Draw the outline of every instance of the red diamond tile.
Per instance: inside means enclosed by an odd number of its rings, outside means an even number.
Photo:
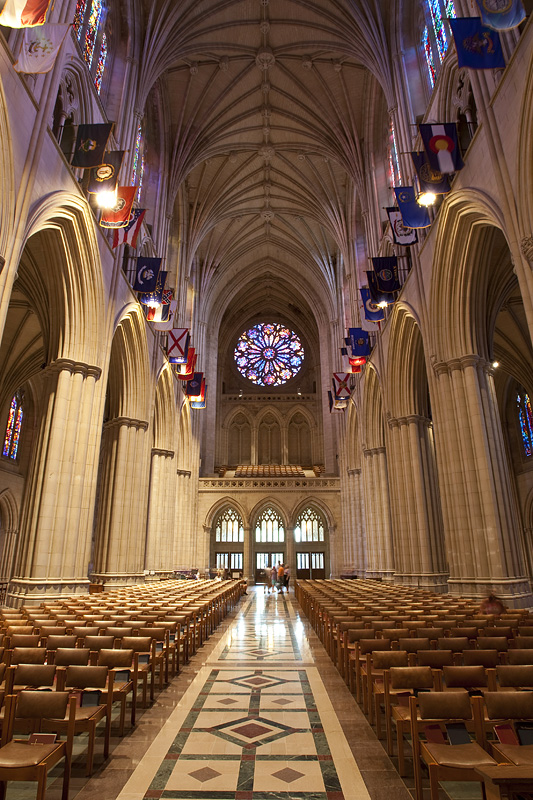
[[[272,774],[272,776],[287,783],[290,783],[305,775],[302,773],[287,767]]]
[[[271,729],[256,723],[249,723],[244,725],[237,728],[233,728],[233,732],[250,739],[256,738],[262,735],[267,734],[272,732]]]

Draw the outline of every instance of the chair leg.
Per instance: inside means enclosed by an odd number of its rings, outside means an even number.
[[[92,776],[94,757],[95,738],[96,732],[96,723],[93,721],[90,725],[88,733],[88,750],[87,763],[86,776]]]
[[[124,735],[125,718],[126,704],[126,696],[121,698],[120,718],[119,729],[119,735],[122,736]]]
[[[38,777],[37,782],[37,800],[44,800],[46,791],[46,786],[47,772],[46,767],[40,766],[42,767],[38,767],[37,773]]]
[[[6,790],[7,786],[7,782],[3,781],[0,781],[0,800],[5,800]]]
[[[432,765],[428,765],[430,782],[431,800],[439,800],[439,788],[438,773],[437,768],[433,767]]]

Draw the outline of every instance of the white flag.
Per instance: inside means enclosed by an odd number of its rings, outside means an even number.
[[[70,24],[45,24],[38,27],[31,27],[25,28],[21,47],[17,62],[13,65],[16,71],[24,73],[44,73],[51,70],[64,39],[71,26]]]
[[[168,320],[161,322],[157,322],[154,318],[154,329],[161,331],[168,331],[173,329],[175,325],[174,317],[177,307],[177,300],[172,300],[170,304],[169,315]]]
[[[32,26],[40,26],[45,23],[51,0],[6,0],[6,1],[0,13],[0,25],[17,28]]]

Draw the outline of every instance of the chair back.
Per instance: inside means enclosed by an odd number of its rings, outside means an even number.
[[[506,719],[510,720],[521,719],[533,719],[533,691],[525,691],[523,692],[485,692],[484,696],[487,712],[488,719]]]
[[[434,677],[431,668],[422,666],[415,667],[409,666],[405,667],[391,667],[389,672],[390,678],[390,684],[392,689],[405,689],[434,688]]]
[[[105,666],[89,666],[71,665],[66,670],[64,685],[68,688],[78,688],[82,689],[87,687],[104,688],[106,685],[108,677],[108,668]]]
[[[496,667],[496,676],[500,687],[531,687],[533,690],[533,666],[527,665],[500,665]]]
[[[488,685],[488,681],[486,671],[483,666],[443,666],[443,676],[445,684],[447,688],[461,688],[470,689],[476,687],[484,687]]]
[[[46,648],[34,647],[17,647],[10,651],[10,665],[25,664],[44,664],[46,659]]]

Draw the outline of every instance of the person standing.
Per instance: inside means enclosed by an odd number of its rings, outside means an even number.
[[[290,565],[286,564],[285,567],[284,572],[285,586],[288,594],[289,588],[290,576],[291,572],[290,569]]]
[[[265,567],[262,572],[262,576],[264,581],[264,593],[270,593],[271,591],[271,579],[270,572],[268,568],[269,567]]]
[[[277,579],[278,591],[283,594],[284,578],[284,566],[281,562],[278,564],[277,571]]]
[[[276,587],[277,583],[277,568],[275,564],[273,564],[271,570],[271,584],[272,592],[275,592]]]

